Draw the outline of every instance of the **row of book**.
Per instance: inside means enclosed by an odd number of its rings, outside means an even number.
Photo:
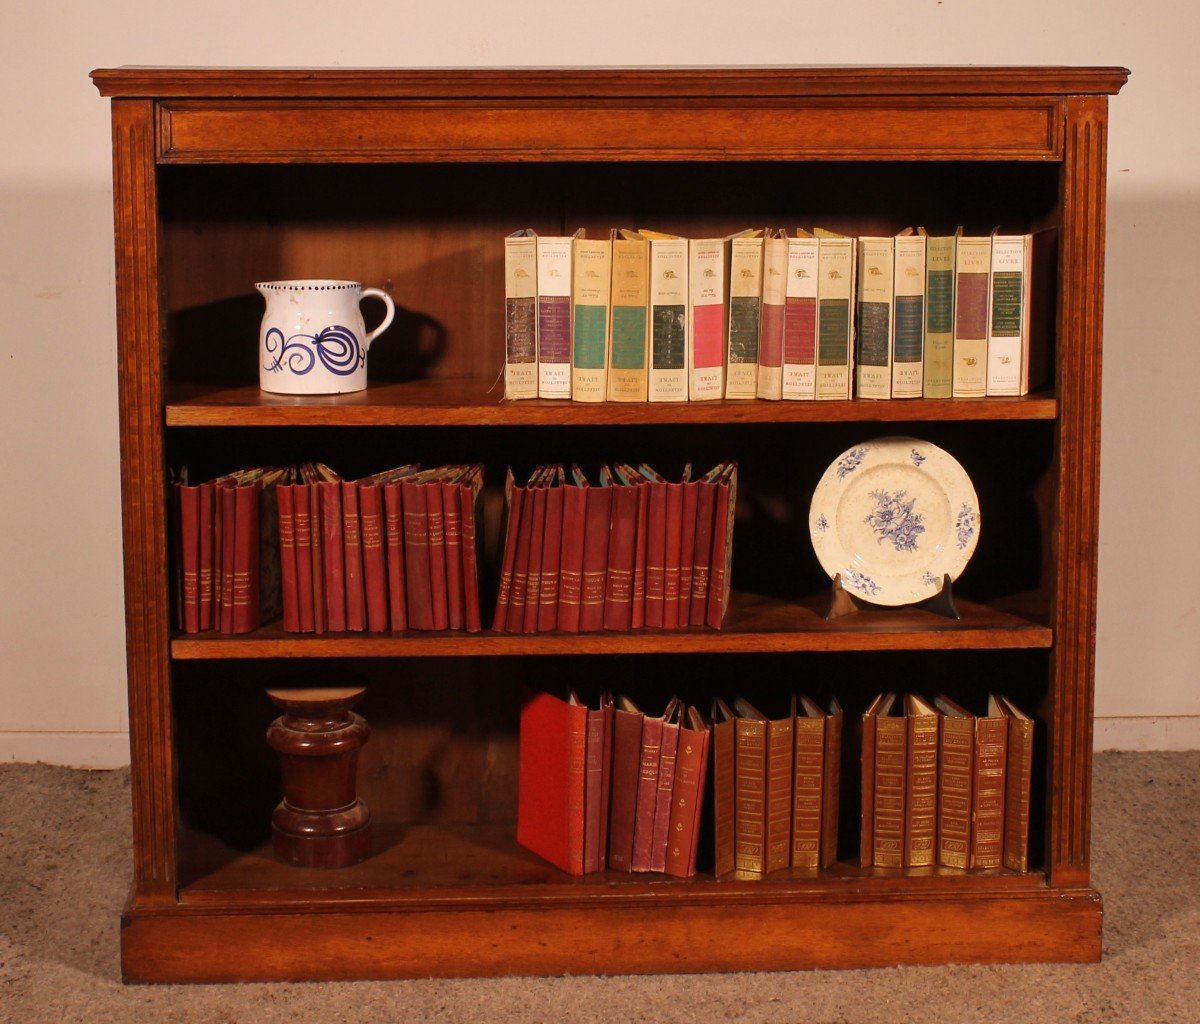
[[[622,631],[647,627],[673,630],[702,624],[720,629],[729,603],[737,465],[726,461],[694,480],[690,462],[677,482],[670,482],[648,465],[602,465],[593,485],[578,466],[538,466],[524,486],[516,486],[510,470],[506,482],[506,518],[502,565],[493,629],[507,633]]]
[[[691,239],[645,230],[613,229],[605,239],[587,239],[582,229],[570,236],[539,236],[529,228],[505,238],[505,395],[507,399],[552,398],[580,401],[673,402],[718,399],[819,400],[1020,396],[1046,382],[1052,318],[1055,232],[929,235],[920,227],[892,237],[850,237],[823,230],[750,229],[724,238]]]

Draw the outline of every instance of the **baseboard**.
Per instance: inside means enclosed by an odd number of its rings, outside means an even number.
[[[128,732],[62,732],[0,731],[0,763],[13,762],[39,762],[78,768],[111,769],[128,765],[130,760]]]
[[[1181,715],[1177,716],[1114,717],[1096,717],[1095,722],[1093,746],[1095,750],[1200,750],[1200,715]]]

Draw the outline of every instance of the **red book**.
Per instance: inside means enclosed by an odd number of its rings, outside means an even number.
[[[637,789],[632,866],[633,871],[647,871],[652,870],[654,829],[657,806],[657,793],[664,720],[674,712],[675,703],[673,699],[663,716],[643,718]]]
[[[420,485],[425,492],[428,540],[428,552],[430,587],[429,596],[432,614],[432,630],[446,630],[449,624],[448,612],[447,559],[445,547],[445,525],[441,481],[433,480]]]
[[[389,595],[387,569],[388,552],[385,542],[385,532],[382,485],[372,481],[365,481],[358,484],[358,497],[367,629],[372,632],[387,632],[389,620]]]
[[[563,515],[558,594],[557,629],[566,632],[578,632],[580,627],[587,494],[590,488],[578,467],[573,466],[571,472],[572,482],[563,489]]]
[[[715,505],[717,483],[727,466],[723,463],[706,474],[699,483],[696,513],[696,528],[693,551],[693,570],[689,617],[689,622],[694,625],[703,625],[706,619],[713,541]]]
[[[666,509],[668,486],[665,480],[649,467],[644,464],[639,467],[639,472],[648,480],[647,489],[648,494],[647,509],[645,585],[645,625],[654,628],[663,628],[666,540]]]
[[[313,481],[305,485],[309,503],[312,556],[311,568],[313,597],[314,632],[323,633],[328,629],[327,603],[325,583],[323,530],[321,512],[322,502],[320,490]]]
[[[677,703],[663,722],[651,855],[651,871],[665,871],[669,835],[668,836],[676,768],[680,726],[679,720],[680,708]]]
[[[691,877],[695,875],[698,840],[704,797],[711,732],[696,709],[690,707],[680,728],[669,824],[665,866],[666,874],[677,877]]]
[[[447,623],[450,630],[461,630],[464,626],[464,611],[462,543],[462,519],[458,480],[462,472],[441,483],[441,496],[444,528],[447,599]]]
[[[683,487],[681,518],[680,564],[677,624],[679,628],[686,628],[690,623],[691,592],[694,570],[694,549],[696,526],[696,511],[700,481],[687,481]]]
[[[198,633],[200,628],[200,487],[177,483],[175,490],[178,513],[177,541],[179,556],[177,570],[178,596],[177,619],[179,627],[186,633]]]
[[[520,714],[518,805],[517,839],[519,843],[566,872],[580,876],[584,871],[584,801],[587,734],[587,710],[572,696],[569,702],[544,693],[539,693],[526,699]]]
[[[635,538],[635,550],[631,622],[631,628],[640,629],[646,625],[646,577],[648,554],[648,526],[650,490],[649,484],[639,478],[635,485],[638,493]]]
[[[401,485],[400,481],[390,481],[383,484],[388,592],[388,605],[390,628],[395,631],[408,630],[405,560],[404,527]]]
[[[563,530],[564,488],[563,484],[564,476],[562,466],[555,466],[547,486],[542,554],[536,632],[553,632],[557,625],[559,594],[559,576],[561,565],[561,550]]]
[[[366,611],[363,557],[357,485],[350,481],[341,481],[342,501],[344,566],[344,579],[346,602],[346,628],[350,631],[364,631],[366,627]]]
[[[293,515],[293,527],[295,547],[298,631],[306,633],[315,631],[313,596],[313,559],[311,517],[308,486],[299,482],[279,487],[281,510],[284,502],[283,492],[290,489]]]
[[[609,788],[611,768],[611,736],[613,712],[611,698],[606,694],[601,697],[598,708],[587,711],[587,738],[584,807],[584,874],[605,868],[608,808],[605,796]]]
[[[632,615],[633,581],[636,546],[638,490],[637,486],[611,481],[611,516],[604,592],[603,625],[606,630],[625,631],[630,630]]]
[[[235,513],[232,600],[232,632],[241,634],[255,630],[259,624],[259,504],[261,489],[258,481],[230,488],[234,495]]]
[[[432,630],[434,626],[431,586],[429,524],[426,508],[426,491],[420,482],[405,480],[402,485],[408,628],[422,630]]]
[[[300,632],[298,564],[292,484],[281,484],[276,487],[282,588],[283,617],[283,629],[288,632]]]
[[[233,602],[233,587],[235,568],[235,534],[236,502],[235,487],[229,483],[219,487],[220,525],[219,538],[221,557],[221,566],[219,590],[220,594],[220,613],[218,629],[227,634],[234,632]]]
[[[545,518],[548,487],[552,479],[553,469],[548,466],[539,476],[537,486],[532,490],[533,510],[526,576],[526,588],[523,621],[520,631],[526,634],[536,633],[539,619],[543,554],[545,543]]]
[[[706,622],[709,626],[717,629],[721,628],[728,607],[731,581],[731,568],[737,477],[737,464],[727,465],[726,471],[718,481],[715,500],[713,548],[708,593]]]
[[[608,839],[608,868],[632,872],[635,822],[644,714],[627,698],[619,697],[614,709],[609,832]]]
[[[511,469],[506,472],[505,491],[506,505],[505,539],[502,564],[496,605],[492,627],[496,631],[504,632],[510,603],[518,536],[524,492],[522,487],[515,487]]]
[[[588,488],[585,515],[582,582],[579,629],[583,632],[599,631],[604,625],[605,592],[612,505],[614,488],[610,486],[606,466],[601,472],[599,487]]]
[[[214,483],[207,482],[199,485],[199,512],[198,535],[199,575],[198,610],[200,631],[214,629],[214,591],[216,576],[215,566],[214,541]]]
[[[347,626],[342,501],[340,480],[320,480],[315,485],[320,497],[321,511],[322,550],[324,562],[326,624],[329,630],[335,632],[345,631]]]
[[[530,477],[524,489],[525,493],[522,503],[522,515],[513,568],[512,583],[507,616],[504,628],[507,633],[523,633],[525,609],[528,589],[529,555],[532,539],[536,486],[542,470],[540,466]]]
[[[479,565],[480,559],[479,546],[481,534],[477,527],[480,520],[480,502],[483,484],[483,466],[476,465],[471,467],[458,486],[459,490],[462,531],[462,546],[465,629],[469,632],[478,632],[482,629],[479,590]]]
[[[663,628],[674,629],[679,627],[679,601],[680,589],[683,500],[684,487],[690,478],[691,468],[690,462],[684,469],[680,484],[668,483],[665,504],[665,540]]]

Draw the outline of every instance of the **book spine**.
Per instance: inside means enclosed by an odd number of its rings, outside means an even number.
[[[724,395],[727,266],[726,243],[720,239],[689,241],[689,334],[688,339],[689,399],[693,401],[719,399]]]
[[[401,485],[403,510],[408,624],[410,629],[430,630],[434,628],[430,589],[429,522],[426,509],[426,491],[422,484],[406,481]]]
[[[319,633],[329,630],[324,548],[324,529],[322,521],[323,497],[317,483],[311,483],[305,486],[308,494],[310,517],[310,530],[312,549],[312,560],[311,564],[313,593],[314,632]]]
[[[728,399],[751,399],[756,398],[762,313],[763,238],[735,238],[730,245],[729,264],[729,299],[726,357],[726,373],[724,397]]]
[[[885,716],[876,719],[874,800],[875,807],[873,863],[876,867],[899,868],[903,866],[903,854],[906,786],[906,718]]]
[[[561,559],[558,590],[557,629],[564,632],[578,632],[580,627],[585,539],[587,497],[590,488],[571,485],[564,488]]]
[[[680,729],[673,783],[664,870],[667,875],[675,877],[693,877],[695,872],[698,833],[706,779],[709,730]]]
[[[572,716],[571,723],[568,769],[567,834],[567,849],[568,871],[573,874],[584,874],[585,812],[585,782],[587,747],[587,726],[586,715]]]
[[[383,518],[382,487],[378,484],[359,484],[358,492],[359,514],[367,629],[372,632],[387,632],[389,618],[388,612],[389,598],[387,567],[387,551]]]
[[[342,481],[342,503],[344,559],[344,578],[346,598],[346,628],[350,631],[363,631],[366,627],[366,617],[363,557],[357,487],[354,482]]]
[[[514,574],[523,499],[523,488],[508,486],[505,537],[497,599],[492,626],[493,631],[504,631],[509,609]]]
[[[545,485],[533,488],[533,516],[531,525],[523,621],[519,631],[528,634],[536,633],[541,609],[541,591],[543,554],[545,543],[546,504],[549,488]]]
[[[1028,857],[1034,726],[1033,721],[1011,718],[1009,722],[1005,795],[1003,866],[1022,873],[1028,872]]]
[[[592,487],[587,489],[583,551],[579,630],[583,632],[599,631],[603,627],[610,526],[614,487]]]
[[[969,868],[971,829],[972,785],[975,728],[973,719],[953,716],[943,716],[939,744],[938,819],[938,843],[937,862],[940,866],[963,869]]]
[[[462,519],[457,482],[443,481],[441,485],[441,494],[446,566],[447,625],[450,630],[460,630],[464,627]]]
[[[215,489],[211,482],[199,484],[198,535],[198,627],[201,632],[214,628],[214,591],[216,578],[214,533],[215,501]]]
[[[927,398],[952,398],[954,327],[954,289],[956,240],[954,236],[928,238],[926,261],[926,303],[923,395]]]
[[[823,785],[821,815],[821,852],[820,865],[823,869],[831,866],[837,861],[840,811],[840,784],[844,715],[839,711],[835,714],[827,715],[825,721],[824,781]]]
[[[537,254],[535,237],[510,238],[504,240],[505,266],[505,398],[510,400],[536,398],[538,393],[537,325],[538,319],[537,280]]]
[[[632,871],[637,798],[641,761],[643,717],[640,713],[616,710],[613,716],[613,738],[611,794],[608,845],[608,866],[615,870]]]
[[[346,630],[346,606],[344,564],[343,521],[341,502],[340,483],[336,481],[319,481],[315,485],[321,498],[322,549],[324,562],[326,620],[329,631],[340,632]]]
[[[298,567],[293,492],[291,485],[278,485],[277,490],[278,532],[279,537],[283,604],[283,627],[286,632],[300,632]]]
[[[662,741],[663,719],[656,717],[644,717],[642,724],[642,735],[636,803],[632,865],[632,871],[651,871],[659,773]]]
[[[794,238],[788,240],[788,260],[785,305],[782,378],[782,398],[786,400],[811,400],[815,398],[817,329],[819,240],[814,238]]]
[[[650,240],[650,362],[648,396],[650,402],[683,402],[688,400],[688,376],[687,363],[689,320],[688,313],[689,291],[689,270],[688,243],[686,239]]]
[[[976,718],[976,742],[972,789],[972,831],[970,868],[975,869],[999,868],[1002,864],[1003,854],[1005,792],[1005,771],[1007,763],[1007,719],[1003,717]]]
[[[667,484],[653,480],[648,486],[647,546],[645,593],[645,625],[652,628],[663,628],[666,544],[666,524]]]
[[[679,585],[677,623],[678,628],[686,628],[690,623],[691,598],[695,561],[695,540],[697,521],[697,510],[700,481],[689,481],[683,485],[683,494],[682,498]]]
[[[825,729],[823,719],[799,717],[795,721],[794,732],[793,824],[792,829],[792,867],[816,870],[821,864],[822,797],[825,773]]]
[[[904,867],[920,867],[933,865],[936,859],[938,732],[938,716],[934,714],[908,716],[906,797],[905,804]]]
[[[479,492],[473,484],[468,482],[459,485],[462,549],[464,605],[464,628],[473,634],[482,630],[479,579],[479,545],[480,537],[477,527],[477,496]]]
[[[988,322],[988,300],[991,254],[991,237],[970,238],[958,237],[956,244],[955,302],[953,357],[953,397],[984,397],[986,393],[986,377]]]
[[[179,582],[179,621],[185,633],[196,633],[200,631],[200,491],[199,486],[181,486],[176,487],[178,518],[178,543],[179,557],[177,569]]]
[[[615,239],[612,243],[612,275],[608,386],[607,397],[611,402],[644,402],[648,400],[649,276],[649,252],[647,240],[639,239]]]
[[[714,481],[705,481],[698,484],[695,533],[693,545],[691,594],[688,620],[693,626],[706,623],[712,564],[715,507],[718,484]]]
[[[714,824],[714,873],[718,878],[735,870],[736,786],[735,722],[731,720],[714,724],[712,731],[713,760]]]
[[[666,484],[665,511],[665,537],[663,629],[676,629],[679,624],[679,608],[683,505],[684,484]]]
[[[235,497],[235,544],[232,601],[232,633],[247,633],[259,627],[257,611],[259,583],[258,565],[259,541],[259,522],[258,507],[261,487],[255,484],[232,487]]]
[[[855,262],[854,240],[847,238],[821,238],[819,249],[817,364],[816,370],[815,397],[819,400],[845,400],[851,397],[851,373],[853,336],[852,303]]]
[[[769,400],[782,399],[783,350],[786,321],[786,295],[789,240],[785,237],[774,237],[766,240],[764,247],[762,306],[757,387],[757,398]]]
[[[761,875],[765,869],[767,753],[766,723],[742,718],[735,720],[734,797],[735,867],[737,871]]]
[[[636,489],[637,493],[635,535],[635,547],[632,602],[630,623],[632,629],[641,629],[645,624],[646,602],[646,574],[648,539],[649,495],[649,484],[637,484]]]
[[[601,780],[599,825],[599,865],[602,870],[609,865],[607,860],[611,803],[614,735],[614,710],[610,697],[601,698],[602,727]]]
[[[863,714],[861,721],[860,748],[861,772],[860,810],[861,816],[860,841],[860,867],[872,867],[874,862],[875,791],[877,716]]]
[[[294,483],[291,487],[297,585],[298,619],[298,632],[308,633],[315,631],[315,616],[314,612],[312,526],[308,485]],[[283,491],[288,488],[281,487],[281,508]]]
[[[1027,293],[1028,257],[1032,236],[1015,236],[993,236],[992,241],[989,288],[986,392],[988,396],[1018,396],[1029,389],[1022,389],[1025,350],[1028,342],[1028,312],[1025,308]]]
[[[764,872],[768,873],[789,867],[791,859],[792,835],[792,806],[794,719],[790,717],[769,721],[766,728],[767,755],[766,770]]]
[[[894,286],[894,238],[861,238],[858,245],[859,263],[857,274],[858,288],[857,321],[857,398],[886,399],[891,398],[892,358],[892,322]]]
[[[924,348],[926,257],[926,238],[922,235],[900,237],[895,240],[895,283],[894,287],[892,391],[892,398],[919,398],[923,396],[924,378]]]
[[[609,532],[603,608],[603,629],[615,631],[627,631],[631,628],[634,566],[636,550],[638,487],[631,485],[615,485],[612,489],[611,508],[611,524]]]
[[[218,490],[219,504],[218,520],[219,528],[217,534],[220,557],[220,570],[218,590],[219,598],[219,631],[226,634],[233,633],[233,599],[235,540],[235,488],[230,485],[223,485]]]
[[[426,512],[428,527],[428,557],[430,569],[430,583],[429,598],[432,609],[432,630],[443,630],[448,627],[447,562],[445,532],[445,521],[441,487],[440,482],[434,481],[420,485],[426,496]]]
[[[602,710],[589,710],[587,714],[587,734],[584,809],[584,849],[583,872],[587,874],[601,869],[600,823],[602,814],[601,795],[604,761],[604,739],[603,735],[604,715]]]
[[[391,629],[397,631],[408,630],[405,560],[404,525],[401,484],[397,482],[387,482],[382,488],[384,501],[388,589],[388,608]]]
[[[712,564],[710,574],[706,621],[709,626],[716,629],[722,628],[729,601],[731,586],[731,571],[737,474],[735,468],[718,483],[714,511]]]
[[[537,487],[529,484],[524,490],[520,528],[518,536],[512,574],[512,584],[507,617],[504,626],[505,631],[513,634],[522,633],[524,628],[526,602],[528,594],[529,557],[533,536]]]
[[[537,264],[537,332],[538,364],[538,397],[564,399],[571,398],[571,351],[572,237],[537,237],[536,242]]]
[[[676,776],[680,731],[679,723],[663,723],[651,851],[651,871],[666,871],[666,865],[673,792]]]
[[[571,398],[578,402],[603,402],[607,394],[609,323],[612,246],[609,240],[576,239],[574,245],[573,260],[572,365]]]
[[[555,486],[547,489],[544,518],[544,540],[542,550],[536,631],[551,632],[556,629],[559,600],[559,582],[561,566],[561,548],[563,536],[564,486]]]

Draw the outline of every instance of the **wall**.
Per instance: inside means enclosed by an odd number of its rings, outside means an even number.
[[[90,68],[123,64],[391,66],[465,65],[785,63],[1004,63],[1119,64],[1134,69],[1133,81],[1113,103],[1110,141],[1109,240],[1097,702],[1098,746],[1200,747],[1200,627],[1195,579],[1200,567],[1200,533],[1193,520],[1200,496],[1196,473],[1200,405],[1177,381],[1188,343],[1180,297],[1200,226],[1200,138],[1193,109],[1200,82],[1193,41],[1200,35],[1200,6],[1192,0],[1146,0],[1142,3],[1012,0],[1001,8],[954,0],[920,0],[918,4],[648,3],[643,0],[609,0],[584,30],[575,5],[499,5],[467,0],[451,6],[208,1],[204,5],[66,0],[52,9],[11,0],[0,11],[0,71],[6,144],[0,151],[0,311],[0,465],[4,479],[0,519],[0,758],[109,766],[127,760],[121,589],[108,107],[86,79]]]

